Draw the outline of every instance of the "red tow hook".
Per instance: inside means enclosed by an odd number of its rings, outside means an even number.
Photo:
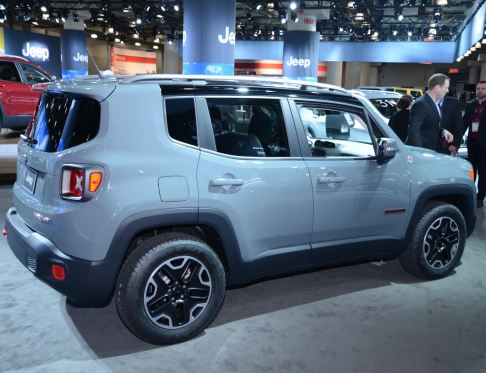
[[[2,232],[3,237],[4,236],[8,236],[8,229],[6,228],[4,228]]]

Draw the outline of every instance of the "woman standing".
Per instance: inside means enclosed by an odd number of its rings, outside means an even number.
[[[401,140],[405,143],[408,133],[408,128],[410,109],[413,100],[412,96],[408,95],[403,95],[399,100],[396,105],[399,111],[393,114],[390,119],[389,124],[390,126]]]

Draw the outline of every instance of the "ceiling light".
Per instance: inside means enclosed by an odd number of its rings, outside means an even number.
[[[137,46],[141,46],[141,43],[139,42],[135,42],[134,45]]]
[[[131,6],[128,1],[123,1],[122,6],[122,11],[125,13],[129,12],[131,10]]]
[[[142,22],[143,21],[139,18],[136,19],[136,24],[141,24]]]
[[[32,21],[32,25],[38,26],[40,24],[36,21]]]
[[[174,5],[174,9],[177,13],[180,9],[180,8],[178,4],[176,4]]]
[[[404,18],[403,14],[399,14],[398,17],[398,21],[402,21]]]
[[[155,50],[159,49],[159,46],[158,45],[153,45],[153,49],[157,49]]]
[[[408,37],[411,37],[413,34],[413,32],[409,30],[407,33]]]
[[[46,13],[47,11],[47,7],[44,5],[42,5],[40,9],[43,13]]]
[[[355,19],[356,20],[364,20],[364,13],[360,12],[358,12],[357,14],[356,12]]]
[[[476,48],[480,48],[481,47],[481,43],[479,42],[478,41],[475,45]]]
[[[133,38],[138,39],[139,39],[139,34],[138,33],[134,33],[133,36]]]
[[[437,5],[442,6],[446,6],[448,5],[448,1],[446,0],[437,0]]]
[[[486,44],[486,38],[482,39],[481,43],[484,44]]]
[[[354,8],[355,6],[355,1],[349,1],[347,5],[348,8]]]
[[[92,37],[90,38],[97,39],[98,37],[98,35],[94,33],[93,32],[90,36]]]
[[[397,30],[393,30],[392,34],[394,35],[392,36],[396,36],[398,33],[398,31]]]
[[[290,9],[292,10],[296,10],[297,8],[297,3],[294,1],[292,1],[289,6]]]
[[[119,38],[115,38],[114,41],[118,43],[120,43],[121,39]]]
[[[108,27],[107,33],[108,31],[109,34],[113,34],[114,32],[114,28],[112,27]]]
[[[6,10],[6,8],[4,4],[2,2],[0,5],[0,11],[2,11]]]

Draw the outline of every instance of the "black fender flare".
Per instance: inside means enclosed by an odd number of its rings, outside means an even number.
[[[435,200],[445,200],[451,197],[458,198],[463,202],[460,209],[463,214],[466,224],[468,237],[474,229],[476,218],[476,194],[471,187],[465,184],[446,184],[440,185],[432,186],[424,190],[419,196],[415,204],[407,229],[405,239],[406,244],[404,248],[408,245],[410,239],[413,233],[413,230],[420,219],[421,213],[428,201]]]
[[[241,268],[241,258],[238,244],[235,233],[229,219],[220,211],[209,209],[198,210],[197,208],[180,208],[174,209],[154,210],[132,215],[127,218],[118,226],[104,259],[97,262],[93,262],[93,266],[102,266],[104,274],[104,282],[110,290],[110,299],[113,293],[118,275],[127,253],[130,244],[135,237],[141,233],[148,230],[167,227],[207,225],[213,228],[217,232],[221,239],[230,271],[232,275],[238,275]]]

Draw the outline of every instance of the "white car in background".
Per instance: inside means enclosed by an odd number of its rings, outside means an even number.
[[[365,97],[380,111],[382,115],[389,120],[393,113],[397,111],[396,104],[402,96],[402,94],[396,92],[375,90],[356,89],[352,91]]]

